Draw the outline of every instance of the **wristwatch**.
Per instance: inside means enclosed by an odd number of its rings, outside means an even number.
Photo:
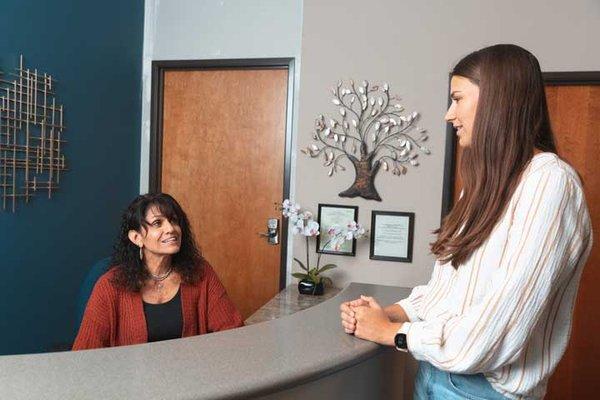
[[[408,350],[406,334],[404,333],[397,333],[395,336],[394,341],[396,349],[400,351],[407,352]]]

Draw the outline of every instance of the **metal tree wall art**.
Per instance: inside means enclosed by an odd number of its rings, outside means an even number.
[[[429,149],[422,144],[427,138],[427,131],[415,125],[419,116],[416,111],[405,116],[403,106],[399,103],[400,98],[391,95],[387,82],[381,86],[371,85],[366,81],[357,86],[351,79],[347,87],[343,87],[342,80],[332,90],[333,96],[332,102],[338,109],[340,117],[334,118],[327,118],[321,114],[315,121],[314,143],[300,150],[311,157],[316,158],[322,155],[325,167],[329,167],[328,175],[332,176],[337,172],[346,170],[340,163],[345,157],[351,162],[355,170],[355,181],[348,189],[339,193],[340,197],[362,197],[366,199],[382,201],[374,185],[374,179],[381,168],[399,177],[407,172],[407,165],[418,166],[417,158],[419,153],[430,154]]]
[[[15,213],[17,199],[23,199],[27,204],[36,191],[44,191],[50,199],[53,191],[59,189],[60,173],[66,170],[64,157],[61,150],[66,141],[62,139],[62,133],[65,128],[63,124],[63,105],[56,105],[54,89],[55,83],[51,75],[24,68],[22,55],[17,73],[0,74],[0,198],[2,210],[6,210],[9,206]]]

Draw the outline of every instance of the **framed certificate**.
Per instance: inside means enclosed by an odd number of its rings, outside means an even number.
[[[414,230],[414,222],[415,214],[407,212],[377,211],[372,211],[371,226],[370,249],[370,259],[378,260],[404,262],[412,262],[412,257]]]
[[[358,206],[352,206],[328,204],[318,204],[318,221],[320,228],[320,235],[317,236],[317,252],[320,253],[340,255],[355,256],[356,250],[356,240],[345,241],[337,250],[333,248],[329,239],[328,231],[331,226],[336,225],[343,228],[350,222],[354,221],[358,222]]]

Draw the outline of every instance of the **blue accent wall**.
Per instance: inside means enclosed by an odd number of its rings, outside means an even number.
[[[64,104],[66,129],[64,137],[67,141],[64,151],[69,170],[61,178],[61,188],[51,200],[39,195],[29,204],[20,204],[16,213],[0,210],[0,355],[49,351],[71,344],[75,331],[77,293],[87,271],[97,260],[109,255],[120,223],[120,214],[139,189],[142,51],[143,45],[144,0],[108,0],[92,2],[77,0],[3,0],[0,4],[0,70],[6,74],[18,66],[19,54],[24,54],[26,67],[51,74],[58,81],[56,91],[57,104]]]

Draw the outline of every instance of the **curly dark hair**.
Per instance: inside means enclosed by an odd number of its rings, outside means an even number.
[[[178,203],[173,197],[165,193],[154,193],[137,196],[123,213],[119,235],[115,244],[111,262],[117,270],[112,281],[117,285],[127,290],[137,292],[143,287],[145,281],[151,277],[139,256],[139,247],[130,241],[128,234],[131,229],[140,232],[149,225],[145,218],[148,209],[153,206],[158,208],[163,216],[171,222],[178,224],[181,229],[181,246],[179,252],[173,255],[172,262],[172,267],[181,277],[184,283],[196,283],[201,276],[204,260],[194,238],[187,216]]]

